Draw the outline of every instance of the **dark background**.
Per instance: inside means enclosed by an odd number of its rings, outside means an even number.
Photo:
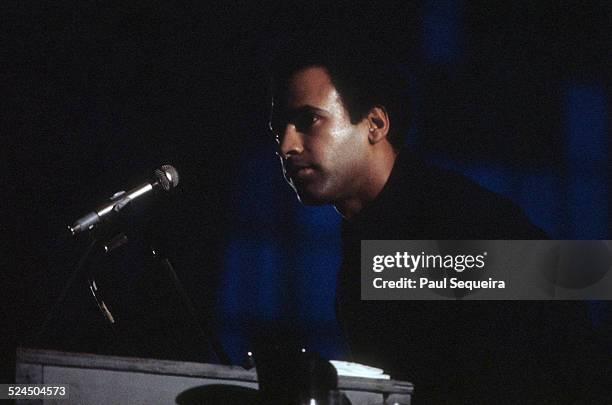
[[[432,0],[341,7],[311,2],[197,2],[182,4],[84,1],[42,2],[3,2],[1,13],[2,97],[2,245],[0,267],[3,352],[9,354],[19,346],[213,362],[166,273],[146,255],[153,242],[170,258],[198,311],[199,320],[218,337],[233,363],[240,364],[252,344],[253,330],[277,328],[327,357],[342,358],[345,351],[332,308],[336,269],[339,263],[339,218],[332,208],[301,207],[282,178],[268,127],[267,81],[260,67],[275,43],[297,32],[330,25],[358,26],[403,61],[413,103],[406,107],[414,123],[405,141],[428,160],[459,171],[521,205],[532,220],[556,239],[610,239],[610,6],[604,2],[553,2],[497,3]],[[63,240],[64,227],[117,191],[145,181],[155,167],[171,162],[182,176],[178,190],[162,198],[137,202],[121,222],[131,242],[106,258],[96,257],[87,268],[95,273],[118,323],[113,330],[105,323],[80,277],[41,338],[34,336],[66,282],[85,241]],[[588,308],[594,329],[610,328],[610,306],[592,301]],[[3,364],[6,376],[11,374],[10,361]]]

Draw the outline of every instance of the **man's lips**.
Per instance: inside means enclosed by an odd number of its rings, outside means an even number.
[[[287,167],[287,172],[290,177],[298,179],[306,178],[313,174],[315,169],[312,165],[300,164],[301,165],[293,164],[289,164]]]
[[[293,178],[304,179],[310,176],[314,173],[314,168],[310,167],[301,167],[303,168],[299,168],[292,176]]]

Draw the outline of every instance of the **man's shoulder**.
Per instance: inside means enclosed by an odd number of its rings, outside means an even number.
[[[484,187],[462,174],[425,163],[421,161],[411,163],[411,169],[418,172],[411,175],[412,180],[410,185],[404,184],[404,193],[410,192],[411,197],[416,199],[416,206],[425,225],[437,230],[441,237],[473,238],[484,239],[543,239],[547,238],[546,234],[529,220],[521,208],[509,199]]]
[[[443,202],[442,207],[447,207],[459,210],[471,211],[476,210],[481,214],[496,212],[500,213],[510,211],[520,210],[518,206],[509,199],[477,183],[473,180],[466,176],[457,172],[445,169],[432,165],[427,165],[423,164],[423,169],[422,186],[423,194],[429,201],[433,200]]]

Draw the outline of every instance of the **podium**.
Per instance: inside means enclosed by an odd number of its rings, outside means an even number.
[[[256,370],[246,370],[241,367],[151,359],[112,356],[19,348],[16,354],[16,384],[65,384],[69,386],[69,400],[29,400],[22,403],[42,405],[52,404],[105,405],[109,404],[124,405],[176,404],[190,392],[197,392],[199,388],[229,386],[236,391],[247,391],[258,388]],[[344,392],[353,405],[369,405],[385,403],[392,404],[396,403],[409,404],[413,389],[412,383],[399,381],[340,376],[338,381],[339,389]],[[202,400],[198,403],[208,403]]]

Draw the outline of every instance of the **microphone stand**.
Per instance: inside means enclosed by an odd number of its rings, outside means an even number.
[[[180,298],[197,330],[198,333],[202,339],[210,344],[212,351],[217,357],[220,363],[226,365],[230,364],[229,358],[223,349],[220,343],[212,332],[210,328],[204,328],[198,319],[197,312],[183,285],[169,259],[160,256],[154,247],[151,247],[151,253],[154,258],[159,264],[169,275]]]
[[[80,257],[68,280],[64,286],[59,296],[48,313],[34,338],[34,342],[40,342],[50,322],[52,321],[83,268],[89,259],[100,238],[95,236],[95,232],[104,232],[97,229],[102,227],[96,226],[100,220],[97,214],[89,214],[87,223],[85,227],[77,226],[68,226],[71,236],[75,237],[79,233],[85,230],[89,230],[90,243]],[[117,213],[130,203],[131,198],[125,198],[125,191],[119,191],[113,195],[110,199],[112,203],[108,205],[108,211],[113,211]],[[107,320],[114,325],[114,320],[103,301],[99,300],[96,294],[97,288],[94,278],[89,276],[88,281],[89,288],[97,305]],[[108,240],[103,246],[105,253],[109,253],[114,248],[113,243],[117,238],[117,236],[111,239],[104,237]],[[117,247],[124,243],[127,240],[123,240]],[[64,234],[61,239],[65,239]]]
[[[44,335],[50,323],[53,319],[66,298],[68,293],[74,284],[78,276],[81,272],[91,255],[99,240],[93,237],[89,244],[79,258],[79,259],[68,280],[64,286],[60,294],[47,314],[34,339],[35,342],[40,342],[40,340]]]
[[[123,232],[111,238],[108,237],[108,232],[103,232],[97,229],[98,237],[92,232],[89,236],[89,243],[79,258],[75,267],[56,300],[49,311],[34,338],[34,343],[40,343],[51,322],[55,317],[60,308],[67,296],[79,277],[83,272],[87,263],[91,260],[93,254],[98,252],[98,250],[108,253],[127,242],[127,238]],[[96,293],[98,289],[92,274],[87,277],[88,286],[99,309],[112,326],[115,323],[112,315],[101,298],[98,297]],[[115,335],[115,329],[111,327],[112,334]]]
[[[96,237],[94,232],[90,232],[90,241],[86,248],[80,256],[68,280],[48,313],[34,338],[34,342],[40,342],[49,325],[56,315],[71,289],[96,250],[101,247],[104,253],[109,253],[127,242],[126,234],[120,233],[111,238],[108,237],[108,231],[104,232],[101,227],[97,229],[90,229],[101,235]],[[151,247],[152,256],[169,275],[180,298],[197,330],[200,337],[210,344],[212,351],[222,365],[230,365],[230,360],[219,342],[211,331],[207,331],[198,320],[197,312],[183,285],[169,260],[160,256],[155,249]],[[115,325],[115,320],[100,296],[94,277],[90,275],[87,279],[89,289],[98,307],[111,326]],[[112,334],[115,335],[115,328],[111,327]],[[119,209],[123,208],[122,204]]]

